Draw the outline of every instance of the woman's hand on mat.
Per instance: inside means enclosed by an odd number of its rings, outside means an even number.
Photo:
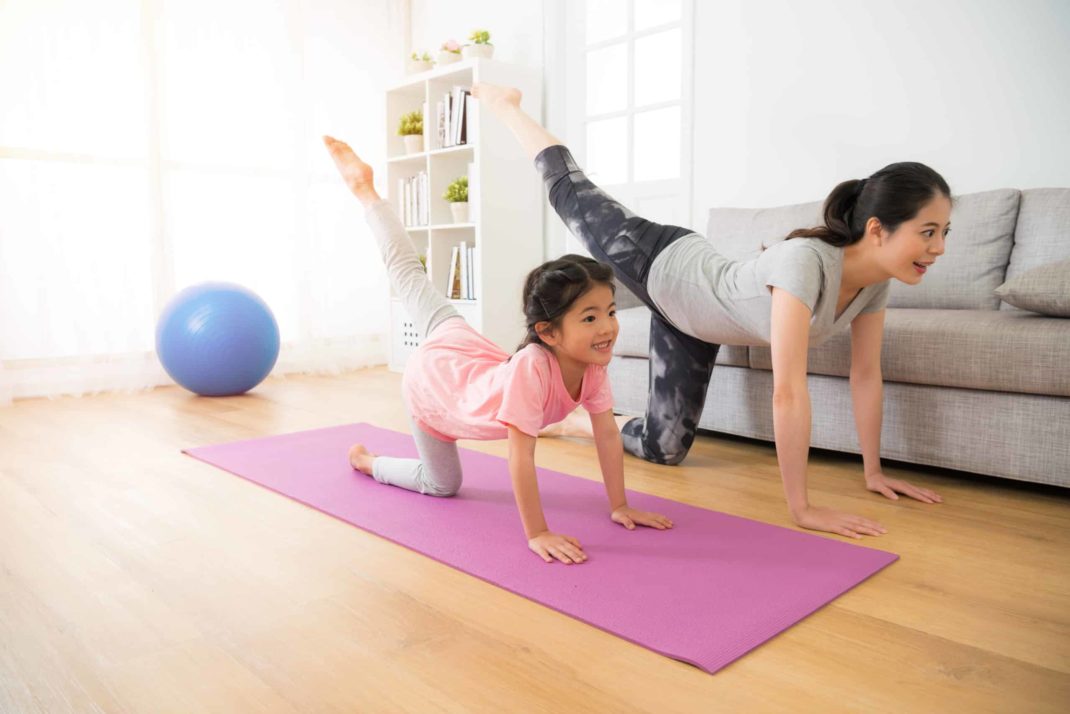
[[[612,511],[611,518],[614,522],[622,525],[629,530],[634,530],[637,525],[650,527],[661,530],[673,528],[673,522],[665,516],[655,513],[636,510],[628,506],[622,506]]]
[[[801,527],[809,529],[833,533],[858,539],[865,535],[880,536],[888,531],[878,522],[858,516],[833,510],[828,508],[810,506],[793,515],[794,522]]]
[[[898,494],[902,494],[925,503],[942,503],[942,497],[932,490],[916,487],[905,481],[886,477],[883,473],[878,472],[866,476],[866,486],[869,491],[879,493],[892,500],[898,500]]]
[[[545,562],[550,563],[555,559],[566,564],[581,563],[586,561],[587,557],[576,538],[547,531],[536,535],[529,539],[528,544],[530,549],[542,558]]]
[[[359,158],[347,143],[329,136],[324,136],[323,141],[344,181],[354,195],[363,201],[373,195],[378,198],[374,191],[373,174],[372,167]]]

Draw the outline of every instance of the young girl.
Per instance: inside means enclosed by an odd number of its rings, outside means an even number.
[[[516,502],[530,549],[548,562],[581,563],[588,559],[577,538],[552,532],[545,521],[537,487],[534,454],[537,434],[544,427],[559,421],[580,405],[588,409],[613,521],[632,531],[637,524],[663,530],[674,525],[666,516],[632,509],[627,504],[623,479],[623,451],[620,433],[612,412],[613,400],[605,370],[618,332],[611,268],[588,257],[567,255],[539,266],[528,275],[523,291],[523,307],[529,331],[520,350],[511,356],[474,330],[432,286],[403,225],[374,189],[372,169],[343,142],[327,136],[323,139],[345,182],[365,207],[365,216],[377,240],[390,280],[425,340],[407,362],[402,388],[410,414],[419,460],[372,455],[361,443],[350,448],[350,464],[380,482],[435,496],[453,496],[461,487],[462,475],[456,439],[509,439],[509,467]]]
[[[618,278],[651,309],[649,401],[645,417],[628,421],[622,431],[625,450],[654,463],[680,463],[693,442],[720,343],[772,347],[774,437],[791,518],[800,526],[858,538],[887,532],[878,522],[810,504],[806,484],[811,415],[806,376],[807,349],[850,327],[852,338],[850,381],[867,488],[893,500],[901,493],[929,504],[942,501],[933,491],[882,475],[879,457],[882,408],[881,341],[890,277],[914,285],[944,251],[951,206],[949,185],[934,170],[917,163],[892,164],[864,180],[840,183],[825,202],[825,226],[797,231],[750,261],[732,261],[717,253],[708,239],[684,228],[659,225],[636,216],[591,183],[565,147],[519,107],[520,93],[515,89],[477,83],[472,93],[512,130],[541,173],[552,205],[571,231],[597,259],[613,264]]]

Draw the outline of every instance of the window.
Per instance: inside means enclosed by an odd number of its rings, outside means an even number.
[[[691,50],[690,20],[693,10],[691,0],[584,0],[569,4],[565,20],[568,83],[566,94],[568,143],[592,180],[634,211],[659,222],[681,224],[690,216],[690,154]]]

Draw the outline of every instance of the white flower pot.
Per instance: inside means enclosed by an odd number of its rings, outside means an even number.
[[[469,218],[469,204],[466,202],[452,202],[450,205],[454,223],[467,223]]]
[[[462,47],[462,54],[465,59],[476,57],[488,59],[492,58],[494,50],[493,45],[485,44],[474,44],[472,45],[466,45]]]
[[[432,62],[428,61],[416,60],[411,59],[407,61],[407,74],[413,74],[430,70],[433,66]]]
[[[423,152],[423,135],[406,135],[402,137],[407,155],[408,154],[413,154]]]
[[[437,60],[438,65],[447,65],[462,60],[462,54],[444,50],[438,51]]]

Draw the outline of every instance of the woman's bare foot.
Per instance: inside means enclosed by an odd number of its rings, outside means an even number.
[[[352,149],[349,145],[342,141],[329,136],[324,136],[323,141],[335,163],[336,167],[352,193],[364,202],[372,199],[379,200],[374,188],[373,168],[363,161]]]
[[[504,110],[519,107],[522,96],[521,92],[515,88],[480,82],[472,85],[472,96],[478,99],[495,113],[499,114]]]
[[[535,159],[539,153],[548,147],[563,144],[533,118],[526,114],[520,106],[522,95],[518,88],[482,83],[477,83],[472,86],[472,96],[476,98],[494,114],[513,134],[520,144],[525,154],[531,159]]]
[[[578,407],[560,422],[548,426],[539,432],[540,437],[556,436],[561,437],[570,437],[593,438],[594,436],[589,413],[582,407]],[[634,417],[617,415],[614,417],[620,429]]]
[[[371,475],[374,461],[376,456],[368,451],[363,445],[358,443],[351,446],[348,453],[349,461],[352,467],[366,474]]]

